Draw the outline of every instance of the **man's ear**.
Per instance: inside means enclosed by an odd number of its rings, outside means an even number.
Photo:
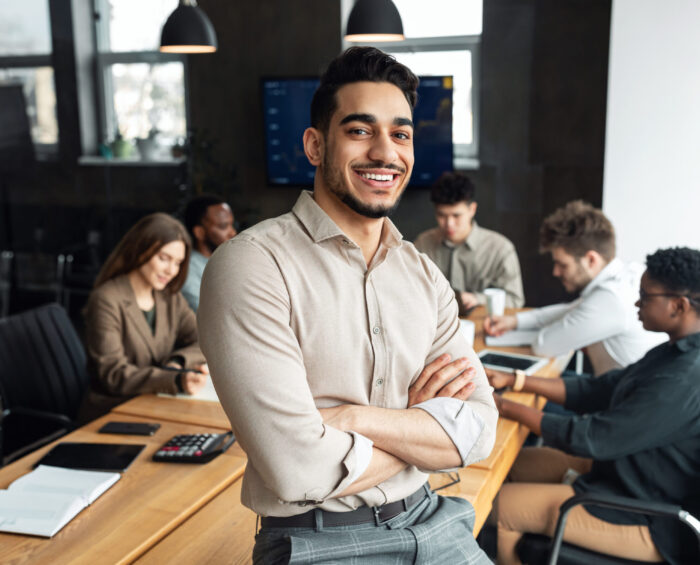
[[[304,131],[303,140],[304,151],[307,158],[313,166],[317,167],[322,163],[323,157],[324,141],[322,133],[317,128],[309,127]]]
[[[596,267],[600,267],[606,262],[603,258],[597,251],[593,250],[589,250],[584,254],[583,258],[586,265],[589,269]]]
[[[193,227],[193,233],[197,242],[199,242],[204,241],[206,234],[204,227],[200,225],[197,225]]]
[[[469,204],[468,205],[469,209],[472,216],[473,218],[476,213],[478,205],[476,201],[473,201]]]

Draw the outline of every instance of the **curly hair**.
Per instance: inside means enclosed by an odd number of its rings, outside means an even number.
[[[660,249],[646,257],[647,276],[654,281],[659,283],[669,290],[687,296],[696,312],[700,315],[700,251],[686,247],[673,247],[675,248]]]
[[[434,183],[431,188],[431,201],[435,204],[439,204],[452,205],[464,201],[468,204],[474,200],[475,194],[475,186],[466,174],[455,172],[445,172]]]
[[[544,220],[540,230],[540,252],[547,252],[556,247],[560,247],[573,256],[579,258],[591,250],[596,251],[609,263],[615,256],[615,233],[611,222],[600,210],[581,200],[576,200],[569,203],[555,211]]]
[[[413,110],[417,100],[417,88],[419,81],[412,71],[402,64],[397,62],[394,57],[373,47],[359,47],[355,46],[348,49],[332,61],[325,72],[321,77],[320,84],[313,97],[310,110],[311,125],[325,134],[328,133],[331,117],[337,108],[336,92],[343,86],[347,84],[366,81],[371,82],[388,82],[396,86],[401,90]]]

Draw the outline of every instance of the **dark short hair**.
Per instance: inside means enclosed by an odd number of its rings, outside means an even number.
[[[540,230],[540,251],[545,252],[557,247],[561,247],[568,253],[578,258],[583,257],[590,250],[596,251],[609,263],[615,256],[615,233],[612,224],[602,211],[581,200],[575,200],[558,209],[545,219]]]
[[[336,93],[343,86],[347,84],[366,81],[373,82],[388,82],[398,87],[403,93],[411,108],[414,109],[417,99],[417,88],[419,81],[412,71],[402,64],[397,62],[395,58],[373,47],[359,47],[355,46],[348,49],[331,62],[325,72],[321,77],[319,86],[315,92],[311,104],[311,126],[327,134],[330,120],[337,107]]]
[[[191,249],[191,240],[182,223],[170,215],[163,213],[153,213],[142,218],[128,230],[111,253],[98,274],[94,284],[95,288],[108,281],[120,275],[129,273],[145,264],[165,245],[174,241],[182,241],[185,246],[185,256],[178,273],[166,287],[171,293],[177,293],[182,287],[186,279]]]
[[[649,278],[665,287],[669,291],[689,296],[692,305],[696,312],[700,315],[700,251],[686,247],[673,247],[675,248],[660,249],[646,257],[647,274]]]
[[[458,172],[444,172],[435,182],[431,188],[431,201],[435,204],[441,204],[452,205],[464,201],[468,204],[474,200],[475,192],[475,186],[466,174]]]
[[[193,229],[198,225],[202,225],[203,218],[205,217],[210,206],[223,204],[226,202],[218,196],[213,194],[209,194],[205,193],[191,199],[187,204],[183,214],[184,224],[191,237],[195,240]]]

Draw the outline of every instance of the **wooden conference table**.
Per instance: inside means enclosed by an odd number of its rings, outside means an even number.
[[[112,412],[57,441],[69,441],[129,443],[144,443],[147,447],[116,484],[51,539],[0,533],[0,562],[23,563],[221,563],[250,564],[255,530],[256,516],[240,503],[241,478],[245,465],[245,455],[237,444],[223,455],[204,465],[161,464],[150,461],[151,453],[175,434],[227,430],[230,425],[221,406],[216,402],[145,395],[133,399],[115,408]],[[464,497],[474,505],[476,513],[475,536],[482,527],[496,495],[528,433],[524,427],[508,420],[499,419],[495,446],[489,458],[459,471],[460,482],[441,490],[441,494]],[[97,429],[108,420],[133,421],[158,421],[162,426],[154,436],[143,437],[97,434]],[[0,488],[6,488],[15,479],[29,471],[35,462],[48,450],[48,446],[0,469]],[[483,309],[478,309],[469,317],[476,325],[474,349],[485,348],[482,329]],[[505,396],[528,405],[540,405],[544,402],[531,394],[507,392]],[[541,376],[558,376],[566,361],[559,358],[537,373]],[[430,482],[434,489],[450,481],[448,474],[431,475]],[[530,348],[503,348],[515,352],[528,353]]]

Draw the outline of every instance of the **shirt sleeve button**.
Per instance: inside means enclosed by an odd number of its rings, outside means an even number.
[[[379,334],[381,331],[380,327],[376,326],[372,330],[374,334]]]

